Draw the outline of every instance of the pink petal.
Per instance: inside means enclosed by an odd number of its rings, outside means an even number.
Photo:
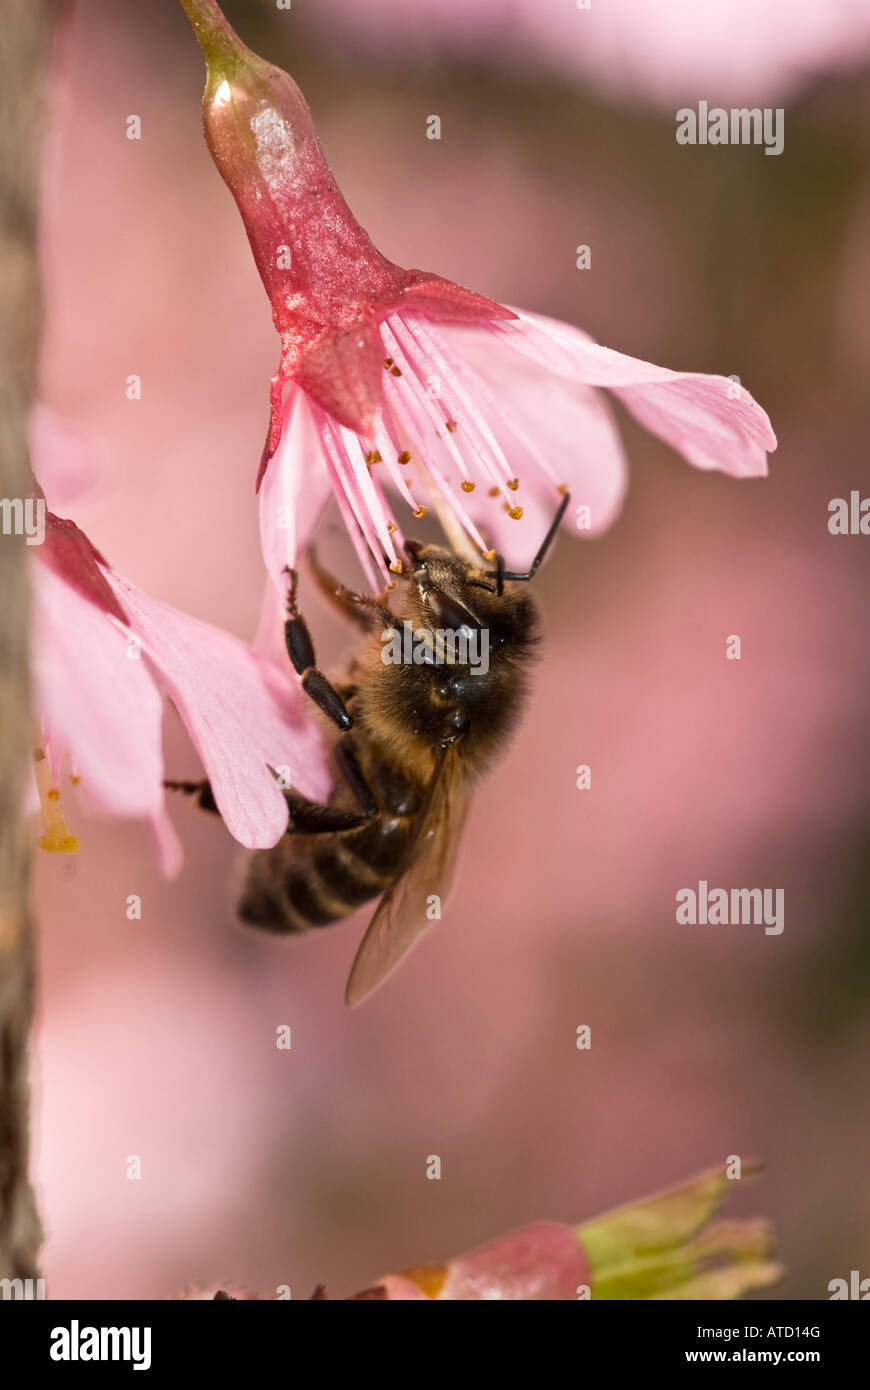
[[[132,630],[141,638],[142,645],[173,700],[200,755],[224,821],[235,838],[248,848],[272,847],[287,828],[287,804],[269,768],[289,768],[292,785],[310,798],[323,799],[329,790],[329,777],[318,730],[303,715],[297,687],[288,679],[282,682],[245,644],[229,634],[160,603],[107,571],[106,577],[126,613]]]
[[[58,777],[64,753],[81,781],[80,794],[98,812],[112,816],[149,818],[159,836],[164,871],[171,874],[180,864],[179,846],[164,820],[163,762],[161,736],[162,699],[143,661],[129,658],[127,640],[121,628],[52,569],[39,561],[34,564],[32,665],[37,709],[51,753],[53,775]]]
[[[253,645],[253,649],[258,659],[264,664],[275,669],[277,675],[283,674],[287,679],[289,658],[284,640],[285,602],[284,594],[286,590],[279,591],[270,580],[266,580],[257,631]]]
[[[331,486],[311,406],[305,392],[295,385],[290,385],[285,403],[280,443],[266,470],[259,493],[259,513],[262,550],[269,573],[283,596],[286,588],[285,567],[295,567],[299,557],[305,550],[331,495]]]
[[[418,1300],[421,1294],[442,1301],[477,1300],[577,1300],[578,1286],[590,1283],[589,1268],[583,1251],[571,1228],[555,1223],[537,1223],[520,1229],[487,1245],[451,1261],[447,1266],[410,1270],[382,1281],[391,1299]]]
[[[160,812],[151,818],[151,827],[157,859],[163,874],[168,878],[173,878],[179,873],[183,862],[183,852],[181,843],[164,804]]]
[[[440,333],[486,387],[487,399],[475,399],[520,483],[513,500],[524,509],[520,521],[508,517],[502,499],[488,499],[480,486],[469,509],[492,542],[515,568],[531,562],[561,499],[558,486],[566,486],[571,494],[571,505],[564,524],[578,535],[594,535],[607,529],[618,516],[627,489],[628,473],[622,442],[604,394],[558,375],[514,351],[498,336],[481,330],[441,326]],[[578,507],[589,507],[589,526],[577,531]],[[473,376],[466,384],[474,392]]]
[[[680,452],[691,463],[702,469],[718,469],[736,477],[763,476],[767,473],[766,453],[776,448],[776,439],[766,414],[742,386],[722,376],[672,371],[598,345],[580,330],[539,315],[522,313],[520,325],[499,325],[497,335],[521,353],[569,379],[613,390],[640,422]]]

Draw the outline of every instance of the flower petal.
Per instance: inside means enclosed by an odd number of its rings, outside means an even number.
[[[496,437],[519,483],[514,499],[524,512],[519,522],[508,515],[502,500],[476,496],[469,510],[512,567],[529,564],[546,532],[560,499],[557,487],[567,487],[573,500],[564,525],[582,535],[595,535],[607,529],[618,516],[627,489],[628,471],[622,441],[605,396],[591,387],[565,378],[515,352],[496,335],[476,329],[440,326],[439,332],[449,342],[456,359],[464,360],[471,372],[465,384]],[[588,507],[588,519],[577,511]]]
[[[259,494],[259,513],[262,549],[267,569],[283,597],[286,587],[284,567],[295,567],[299,556],[306,548],[331,495],[331,486],[311,405],[304,391],[291,384],[285,401],[280,443],[265,472]]]
[[[589,1283],[589,1270],[581,1247],[571,1228],[555,1223],[540,1222],[520,1229],[451,1261],[446,1265],[412,1269],[382,1281],[391,1300],[416,1300],[421,1296],[442,1301],[477,1300],[577,1300],[578,1286]]]
[[[767,415],[737,380],[715,375],[672,371],[601,346],[576,328],[536,314],[520,313],[520,324],[497,325],[497,336],[531,359],[570,379],[611,389],[643,425],[678,450],[692,464],[703,469],[717,469],[737,477],[764,476],[767,472],[766,452],[776,449],[776,440]]]
[[[143,651],[150,659],[177,708],[200,755],[224,821],[235,838],[250,849],[272,847],[287,828],[286,802],[269,768],[289,769],[292,785],[309,797],[323,799],[329,790],[329,776],[318,729],[304,716],[296,686],[288,679],[280,682],[273,668],[259,661],[251,649],[234,637],[151,598],[107,571],[106,577],[128,617],[131,629],[141,638]]]
[[[150,819],[157,834],[164,872],[170,874],[180,865],[179,847],[165,821],[161,732],[163,700],[143,661],[129,659],[127,641],[121,628],[50,567],[38,561],[34,564],[32,664],[38,713],[50,750],[53,774],[58,775],[63,754],[67,754],[72,769],[81,780],[81,795],[99,814]]]

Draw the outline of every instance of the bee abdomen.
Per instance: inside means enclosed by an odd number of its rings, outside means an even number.
[[[289,838],[274,850],[258,852],[252,863],[239,912],[244,920],[277,932],[300,932],[338,922],[384,892],[394,882],[402,866],[405,849],[410,842],[411,822],[407,817],[379,816],[355,832],[313,837],[304,845]]]

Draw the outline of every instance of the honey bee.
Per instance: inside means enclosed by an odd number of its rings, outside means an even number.
[[[290,571],[284,642],[302,688],[334,726],[333,753],[336,775],[327,804],[320,805],[287,790],[288,831],[274,848],[252,852],[239,908],[240,918],[257,927],[280,934],[301,932],[339,922],[373,899],[380,900],[355,957],[346,988],[346,1003],[357,1004],[383,982],[440,911],[449,894],[473,786],[503,750],[522,709],[539,628],[537,605],[522,585],[533,578],[552,543],[570,500],[566,494],[537,554],[526,572],[508,572],[500,555],[489,569],[448,549],[409,540],[404,545],[408,561],[394,593],[377,598],[361,595],[334,582],[312,556],[312,573],[328,597],[364,634],[345,677],[333,684],[318,667],[311,635],[298,605],[296,572]],[[210,809],[208,784],[173,784],[201,792],[199,801]]]

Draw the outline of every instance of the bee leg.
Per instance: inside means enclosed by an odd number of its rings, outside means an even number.
[[[290,659],[295,671],[300,677],[303,690],[314,702],[343,732],[352,727],[353,721],[336,689],[317,666],[312,639],[307,624],[299,612],[296,597],[298,572],[288,569],[284,571],[291,577],[287,600],[287,618],[285,622],[285,642]]]
[[[290,789],[284,791],[289,813],[289,831],[300,833],[324,833],[357,828],[367,824],[378,815],[380,808],[363,774],[353,748],[343,741],[334,749],[336,761],[350,788],[354,793],[361,806],[361,813],[311,801]]]
[[[163,787],[169,790],[179,791],[188,795],[196,795],[201,809],[220,815],[219,809],[215,801],[211,785],[208,780],[196,781],[178,781],[164,780]]]
[[[331,834],[338,831],[355,829],[367,824],[371,818],[367,815],[310,802],[289,792],[285,792],[289,812],[288,833],[311,834]]]
[[[367,819],[373,819],[379,812],[379,805],[365,777],[353,747],[348,741],[341,741],[334,750],[337,763],[351,789],[354,793]]]
[[[326,833],[356,828],[365,824],[377,813],[378,807],[369,793],[369,802],[364,803],[362,814],[322,805],[315,803],[288,789],[284,791],[290,822],[288,829],[300,833]],[[197,796],[199,806],[205,810],[220,815],[209,781],[167,781],[163,784],[166,789]],[[363,779],[362,785],[368,788]]]
[[[321,566],[313,548],[309,549],[309,566],[320,589],[335,607],[346,617],[365,630],[369,630],[379,624],[388,627],[392,626],[394,619],[385,603],[375,598],[359,594],[340,583]]]

